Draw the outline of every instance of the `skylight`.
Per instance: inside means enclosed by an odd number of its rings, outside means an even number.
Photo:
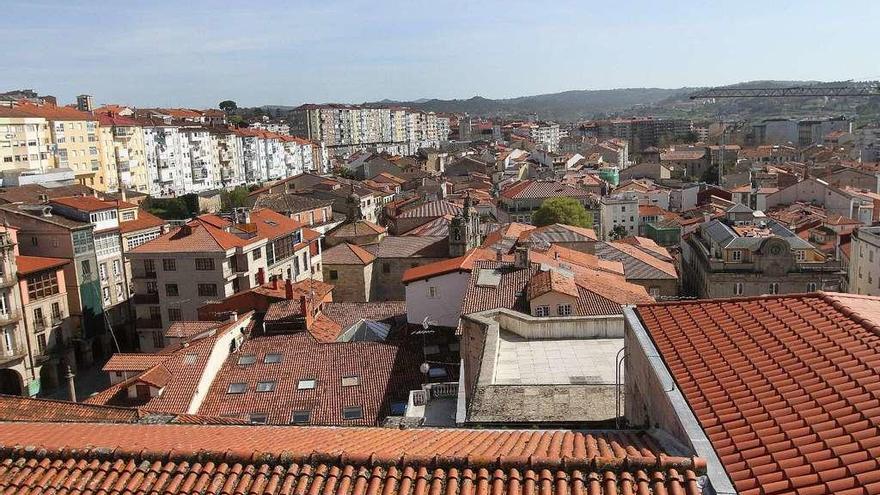
[[[267,414],[261,413],[254,413],[250,415],[249,419],[252,424],[266,424],[268,419]]]
[[[362,407],[358,406],[351,407],[347,407],[343,409],[343,418],[348,420],[359,419],[363,419],[363,412]]]
[[[232,394],[239,394],[244,393],[247,387],[245,383],[237,382],[239,383],[232,383],[228,385],[227,393]]]
[[[278,353],[267,353],[264,359],[264,363],[268,364],[275,363],[280,363],[282,360],[282,354]]]
[[[355,386],[359,385],[359,377],[357,376],[348,376],[342,378],[342,386],[345,387]]]
[[[307,424],[310,419],[310,411],[295,411],[291,414],[290,423],[293,424]]]
[[[250,365],[255,363],[256,361],[256,356],[254,355],[240,355],[238,359],[238,365]]]
[[[298,381],[297,388],[298,390],[314,389],[316,386],[316,379],[302,379]]]
[[[274,391],[276,383],[275,381],[261,381],[257,383],[256,390],[258,392],[269,392]]]

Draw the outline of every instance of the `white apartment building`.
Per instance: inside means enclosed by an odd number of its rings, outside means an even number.
[[[17,169],[27,169],[44,171],[52,167],[52,156],[50,152],[51,138],[48,121],[44,118],[32,116],[26,113],[10,108],[0,107],[0,170]]]
[[[220,166],[216,140],[208,129],[201,127],[189,127],[179,129],[186,138],[189,149],[190,166],[192,183],[192,188],[185,192],[200,192],[215,189],[220,186],[221,182]]]
[[[853,231],[851,238],[851,254],[848,269],[848,292],[858,294],[874,296],[880,296],[880,227],[861,227]]]
[[[546,151],[555,152],[558,150],[560,138],[560,128],[558,124],[553,122],[534,122],[529,127],[529,139],[543,147]]]
[[[216,155],[216,162],[219,169],[219,179],[221,187],[234,187],[246,183],[246,178],[242,153],[242,142],[234,132],[226,129],[213,128],[210,130],[214,144],[214,148]]]
[[[621,226],[625,230],[626,236],[631,236],[638,235],[639,213],[639,201],[637,196],[629,194],[606,196],[601,198],[599,207],[600,213],[600,225],[601,239],[610,241],[612,233],[616,227]]]
[[[179,127],[165,124],[143,126],[145,155],[149,181],[149,192],[150,196],[164,197],[173,196],[192,189],[192,172],[188,140],[186,136],[181,133]]]

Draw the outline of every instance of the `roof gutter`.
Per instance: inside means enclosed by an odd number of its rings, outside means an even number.
[[[687,439],[697,456],[707,460],[707,475],[709,482],[709,486],[703,487],[704,493],[722,495],[737,495],[736,490],[717,454],[674,379],[644,326],[632,306],[623,307],[625,321],[633,333],[651,365],[654,374],[660,383],[672,385],[663,388],[667,401],[674,411],[683,429],[687,434]]]

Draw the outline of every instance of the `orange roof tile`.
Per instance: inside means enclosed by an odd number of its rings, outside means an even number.
[[[49,204],[57,204],[85,212],[92,212],[113,209],[116,207],[114,203],[102,200],[92,196],[76,196],[72,197],[63,197],[51,199]]]
[[[877,493],[880,487],[880,382],[877,378],[880,356],[880,297],[819,293],[655,304],[637,307],[637,312],[739,493]]]
[[[20,111],[36,117],[42,117],[51,121],[79,121],[96,120],[90,113],[84,112],[68,107],[61,107],[49,105],[38,105],[26,103],[20,103],[14,108]]]
[[[0,458],[0,488],[6,493],[33,495],[67,487],[89,494],[160,493],[168,495],[206,493],[218,495],[312,493],[330,495],[430,495],[486,495],[490,493],[560,495],[615,495],[619,493],[698,495],[701,491],[698,477],[706,472],[704,459],[668,456],[653,437],[639,431],[593,432],[558,430],[525,431],[511,430],[341,428],[198,425],[33,424],[15,422],[0,429],[0,444],[7,446]]]
[[[137,213],[137,219],[126,221],[120,221],[119,226],[120,232],[124,234],[153,228],[161,227],[167,224],[168,222],[140,208]]]
[[[572,297],[578,297],[579,293],[573,277],[565,275],[555,270],[549,270],[545,271],[538,271],[531,277],[528,286],[528,296],[529,300],[539,297],[550,292],[555,292],[568,295]]]
[[[472,270],[474,261],[479,260],[486,260],[495,258],[495,253],[490,250],[478,248],[468,252],[464,256],[436,262],[407,269],[402,276],[402,281],[404,284],[419,280],[459,271],[468,272]]]
[[[348,264],[363,265],[369,264],[375,260],[376,256],[357,245],[345,242],[326,250],[322,254],[322,263],[329,265],[337,264],[344,265]]]
[[[70,262],[70,259],[31,256],[20,255],[16,257],[17,274],[22,275],[26,275],[54,268],[58,268]]]

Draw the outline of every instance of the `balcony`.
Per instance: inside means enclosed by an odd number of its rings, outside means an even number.
[[[21,343],[14,341],[11,349],[6,348],[5,344],[0,344],[0,365],[7,364],[24,358],[27,354],[27,348]]]
[[[20,318],[20,312],[13,310],[10,311],[0,312],[0,326],[11,324],[17,322]]]
[[[155,271],[152,272],[134,273],[132,277],[134,280],[141,279],[148,279],[152,280],[157,278],[157,275]]]
[[[17,278],[15,275],[3,274],[0,277],[0,288],[5,288],[13,286],[17,283]]]

